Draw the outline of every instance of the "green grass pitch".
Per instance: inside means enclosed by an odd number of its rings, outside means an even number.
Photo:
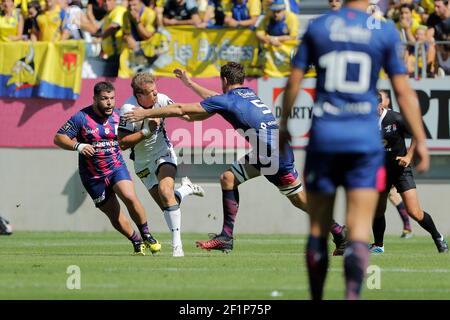
[[[234,249],[230,254],[214,251],[203,251],[195,247],[195,240],[206,239],[204,234],[183,234],[185,258],[175,258],[171,256],[169,233],[154,233],[164,246],[159,254],[141,257],[131,256],[132,245],[117,232],[82,233],[78,232],[16,232],[13,236],[0,236],[0,299],[98,299],[213,300],[217,299],[238,300],[309,299],[304,255],[305,237],[293,235],[237,235]],[[362,299],[450,299],[450,255],[438,253],[430,237],[417,237],[402,240],[398,237],[387,237],[385,244],[386,251],[383,255],[371,256],[370,264],[380,267],[380,289],[368,289],[365,281]],[[325,299],[342,299],[344,285],[342,263],[343,257],[331,257],[325,291]],[[81,289],[67,289],[67,280],[72,275],[67,273],[67,268],[71,265],[79,266]]]

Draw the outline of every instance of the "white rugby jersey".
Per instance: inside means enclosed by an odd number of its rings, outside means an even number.
[[[164,127],[164,122],[161,118],[161,123],[151,135],[134,146],[135,160],[135,167],[139,168],[143,166],[147,163],[154,160],[155,157],[159,156],[163,153],[169,151],[172,146]],[[130,132],[138,132],[144,128],[144,124],[148,124],[148,119],[144,119],[143,121],[133,122],[128,122],[123,119],[123,115],[134,108],[141,108],[137,102],[136,98],[133,96],[128,98],[120,110],[120,118],[119,129]],[[157,95],[157,101],[153,107],[154,108],[161,108],[173,103],[173,101],[166,95],[159,93]]]

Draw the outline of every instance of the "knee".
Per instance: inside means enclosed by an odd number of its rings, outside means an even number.
[[[224,189],[229,190],[234,188],[235,180],[234,174],[230,171],[225,171],[227,172],[222,173],[220,177],[220,180],[222,189]]]
[[[289,199],[294,206],[306,212],[307,210],[306,194],[303,191],[289,197]]]
[[[159,195],[162,202],[164,206],[167,206],[169,202],[171,202],[174,198],[175,200],[174,192],[173,188],[168,186],[160,185],[158,188]]]
[[[419,220],[420,222],[423,218],[423,212],[420,208],[416,208],[412,210],[407,210],[408,213],[411,218],[418,222]]]
[[[124,193],[123,196],[122,200],[127,207],[131,205],[133,205],[138,201],[137,196],[133,193]]]

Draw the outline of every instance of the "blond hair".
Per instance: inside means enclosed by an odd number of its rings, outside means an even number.
[[[154,84],[156,80],[154,76],[151,74],[147,72],[138,72],[132,79],[131,84],[134,94],[144,93],[144,89],[143,88],[144,84]]]

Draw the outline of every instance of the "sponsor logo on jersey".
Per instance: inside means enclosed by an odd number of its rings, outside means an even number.
[[[62,129],[65,131],[67,131],[72,128],[72,126],[70,122],[66,122],[63,126]]]
[[[99,130],[98,128],[92,129],[87,128],[86,131],[88,134],[96,134]]]

